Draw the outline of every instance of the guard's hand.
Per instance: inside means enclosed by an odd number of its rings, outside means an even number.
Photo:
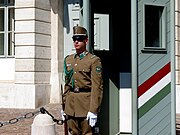
[[[66,114],[65,113],[62,109],[61,111],[61,115],[63,122],[65,119]]]
[[[89,120],[89,125],[92,127],[94,127],[97,121],[97,114],[90,112],[88,112],[86,120]]]

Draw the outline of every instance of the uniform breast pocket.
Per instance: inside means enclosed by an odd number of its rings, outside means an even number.
[[[90,77],[90,73],[91,75],[90,71],[91,72],[89,68],[85,68],[81,67],[80,69],[79,67],[79,72],[82,76],[86,77]]]

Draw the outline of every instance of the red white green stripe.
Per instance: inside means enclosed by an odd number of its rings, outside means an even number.
[[[145,113],[150,109],[159,102],[160,102],[160,98],[156,97],[159,96],[162,98],[165,98],[162,96],[166,96],[170,91],[171,74],[170,71],[170,63],[168,63],[152,76],[142,84],[138,87],[138,108],[141,112],[141,115]],[[155,102],[151,99],[156,98],[157,98],[156,102]],[[147,102],[152,102],[150,108],[149,105],[150,103]],[[153,106],[152,104],[153,102]],[[148,107],[149,109],[147,109]],[[162,94],[159,94],[160,93]]]
[[[154,85],[147,91],[141,96],[138,98],[138,108],[139,108],[145,103],[149,100],[161,90],[168,84],[170,83],[171,78],[171,74],[169,73],[158,82]]]

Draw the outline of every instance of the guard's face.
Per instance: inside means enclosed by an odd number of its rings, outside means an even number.
[[[74,36],[72,37],[74,42],[74,46],[76,50],[77,53],[80,53],[86,50],[86,46],[88,39],[86,36],[78,35],[79,36]]]

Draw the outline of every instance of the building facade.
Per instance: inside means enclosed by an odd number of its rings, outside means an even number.
[[[101,114],[101,117],[107,119],[108,122],[105,125],[100,125],[104,128],[104,132],[116,133],[120,129],[125,132],[132,132],[131,121],[128,124],[130,128],[121,127],[121,120],[118,119],[124,112],[120,113],[122,108],[127,108],[121,104],[124,100],[129,106],[128,113],[132,112],[131,107],[132,99],[125,99],[121,102],[122,97],[131,95],[131,68],[133,68],[131,61],[132,56],[131,51],[131,39],[132,41],[131,31],[134,25],[131,24],[132,18],[140,13],[142,3],[151,3],[152,0],[141,0],[136,2],[139,11],[133,15],[131,5],[133,4],[132,0],[121,3],[125,5],[127,10],[119,9],[120,15],[116,11],[114,8],[116,3],[114,3],[107,1],[93,1],[85,0],[82,6],[81,0],[11,0],[7,1],[5,0],[0,3],[1,14],[0,31],[0,66],[0,108],[35,108],[50,103],[57,103],[61,102],[61,87],[64,83],[63,78],[63,59],[66,55],[75,51],[71,40],[72,34],[72,27],[75,25],[84,25],[88,30],[91,38],[89,44],[93,45],[93,50],[90,45],[88,49],[101,57],[105,68],[105,95],[106,100],[103,103],[103,107],[107,114]],[[164,5],[174,3],[175,8],[174,12],[175,16],[175,22],[174,26],[175,30],[175,68],[176,108],[176,113],[180,113],[180,68],[179,64],[180,58],[180,2],[177,0],[166,0],[166,2],[162,0],[155,0],[154,3],[158,4],[158,11],[163,14],[162,6]],[[168,26],[169,20],[163,24],[162,22],[162,27]],[[171,8],[167,8],[165,12],[170,12]],[[148,5],[146,9],[153,10]],[[167,35],[160,35],[165,39]],[[167,45],[161,45],[162,49]],[[139,18],[138,22],[140,25],[141,21]],[[174,39],[167,39],[167,41],[171,41]],[[127,115],[126,111],[123,115]],[[127,117],[131,116],[131,113],[127,116]],[[109,115],[108,119],[105,115]],[[106,127],[109,122],[108,127],[107,129]],[[168,16],[170,21],[170,15]]]
[[[2,3],[7,1],[2,1],[1,6],[2,16],[2,27],[4,26],[2,33],[4,36],[4,40],[2,40],[1,57],[1,77],[0,81],[1,108],[35,108],[42,105],[52,102],[59,102],[60,97],[59,92],[60,77],[62,72],[63,46],[63,20],[61,20],[63,15],[63,4],[59,3],[58,5],[58,1],[30,0],[25,1],[21,0],[13,0],[8,3]]]

